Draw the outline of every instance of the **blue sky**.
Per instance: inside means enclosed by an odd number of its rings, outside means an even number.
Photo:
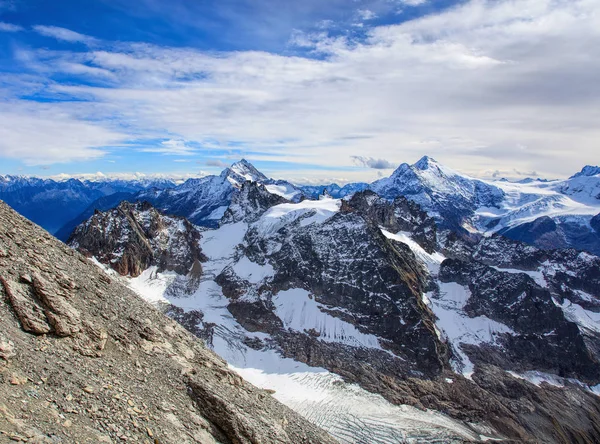
[[[595,0],[331,0],[327,1],[245,0],[196,1],[188,0],[85,0],[0,0],[0,173],[53,176],[97,173],[126,175],[134,173],[192,176],[215,172],[244,156],[270,175],[305,182],[371,180],[390,173],[401,161],[413,162],[426,153],[456,169],[481,177],[543,175],[557,177],[571,174],[585,164],[596,164],[599,135],[600,88],[596,79],[600,71],[600,6]]]

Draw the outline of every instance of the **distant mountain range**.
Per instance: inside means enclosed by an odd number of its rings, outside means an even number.
[[[28,177],[6,175],[8,176],[0,176],[0,199],[7,203],[15,210],[44,228],[52,234],[56,234],[65,224],[78,216],[97,200],[118,193],[129,193],[134,194],[140,191],[152,188],[165,189],[175,187],[175,183],[169,180],[162,179],[150,180],[107,180],[95,181],[72,179],[61,181]]]
[[[317,199],[324,194],[337,198],[349,198],[357,192],[369,189],[390,200],[401,195],[417,203],[434,218],[440,227],[460,232],[464,235],[487,235],[498,232],[512,239],[523,241],[544,249],[572,247],[600,254],[600,167],[587,166],[567,180],[524,180],[517,182],[480,180],[458,173],[426,156],[412,165],[403,163],[390,176],[371,183],[352,183],[341,187],[335,184],[316,186],[297,186],[287,181],[269,179],[246,160],[235,163],[219,175],[187,180],[179,186],[168,180],[148,180],[142,181],[106,180],[99,182],[72,180],[62,181],[14,176],[0,176],[0,198],[24,215],[65,241],[77,225],[91,216],[95,210],[106,210],[114,207],[122,201],[147,201],[166,214],[185,217],[196,225],[215,228],[242,184],[247,180],[264,185],[269,192],[295,202],[304,199]]]

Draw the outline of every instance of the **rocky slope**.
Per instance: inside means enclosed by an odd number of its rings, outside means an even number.
[[[438,229],[434,221],[413,202],[401,197],[391,202],[368,190],[344,201],[323,197],[320,201],[281,202],[259,184],[246,183],[216,230],[203,231],[201,243],[206,259],[203,280],[195,294],[174,296],[165,291],[162,300],[171,316],[203,338],[241,374],[265,388],[275,388],[277,397],[345,442],[395,442],[409,438],[416,442],[481,440],[488,436],[498,439],[531,442],[592,442],[598,439],[599,400],[592,390],[599,391],[598,334],[598,258],[571,250],[547,252],[496,236],[489,238],[454,236]],[[143,296],[155,291],[160,280],[140,277],[129,281]],[[376,400],[348,383],[353,383],[386,399]],[[414,409],[432,408],[427,421]]]
[[[90,262],[11,210],[0,201],[0,441],[40,443],[152,442],[157,443],[334,443],[330,437],[273,399],[269,393],[251,386],[227,368],[225,363],[175,322],[165,317]]]
[[[472,366],[471,361],[494,364],[506,369],[520,372],[541,371],[562,377],[578,379],[594,386],[600,382],[600,297],[600,259],[596,256],[574,250],[541,250],[499,235],[484,238],[473,245],[459,245],[455,240],[447,244],[444,254],[454,258],[443,261],[439,273],[440,283],[429,296],[435,313],[444,317],[457,312],[456,307],[445,310],[439,292],[451,292],[455,303],[460,304],[461,315],[452,318],[457,321],[466,314],[470,319],[483,318],[490,320],[499,333],[495,344],[482,346],[471,341],[467,347],[460,344],[460,336],[456,334],[454,346],[462,357],[462,365]]]

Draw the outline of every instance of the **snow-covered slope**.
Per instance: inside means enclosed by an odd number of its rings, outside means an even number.
[[[489,226],[492,231],[498,231],[504,228],[517,226],[524,223],[531,222],[540,217],[547,216],[554,218],[571,218],[580,217],[582,221],[588,219],[600,212],[600,176],[580,176],[576,175],[570,179],[544,182],[536,181],[528,183],[514,183],[503,181],[492,182],[494,186],[502,190],[504,198],[497,207],[490,207],[482,206],[477,209],[477,221],[481,227]]]
[[[472,223],[485,233],[499,232],[512,239],[523,241],[547,249],[572,247],[589,251],[600,255],[600,232],[593,227],[593,218],[600,213],[600,178],[598,167],[585,166],[581,172],[566,180],[542,181],[531,181],[524,183],[512,183],[504,181],[495,182],[492,184],[502,190],[505,197],[497,207],[479,207]]]
[[[296,204],[280,204],[266,211],[264,215],[253,223],[239,222],[226,224],[215,230],[204,231],[201,243],[202,250],[209,260],[204,265],[204,278],[195,294],[173,296],[168,290],[171,281],[162,273],[146,274],[128,280],[129,286],[151,302],[159,300],[172,304],[184,311],[183,317],[202,312],[201,322],[193,325],[198,330],[209,330],[209,342],[214,350],[225,359],[233,369],[250,382],[262,388],[273,390],[276,398],[331,433],[343,443],[357,443],[430,442],[435,439],[444,442],[459,442],[479,439],[482,435],[467,425],[435,411],[423,411],[407,405],[395,406],[379,395],[369,393],[358,385],[345,382],[340,376],[322,367],[307,364],[285,356],[276,335],[246,328],[233,316],[230,307],[232,302],[215,278],[229,268],[238,276],[256,288],[272,282],[275,272],[270,263],[260,264],[243,255],[249,231],[258,232],[267,239],[278,231],[298,225],[305,227],[322,225],[339,212],[341,201],[333,199],[325,199],[318,201],[306,201]],[[319,303],[309,292],[301,288],[291,288],[276,293],[272,299],[276,323],[300,336],[311,335],[335,347],[342,346],[372,349],[382,352],[378,337],[358,330],[356,326],[337,315],[330,314],[332,308]],[[248,291],[240,299],[253,300],[252,291]]]

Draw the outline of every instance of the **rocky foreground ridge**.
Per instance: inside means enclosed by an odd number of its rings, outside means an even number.
[[[0,202],[0,442],[59,443],[236,443],[334,443],[328,435],[273,399],[270,393],[253,387],[227,368],[226,363],[175,322],[165,317],[118,282],[110,278],[83,256],[75,252]]]

